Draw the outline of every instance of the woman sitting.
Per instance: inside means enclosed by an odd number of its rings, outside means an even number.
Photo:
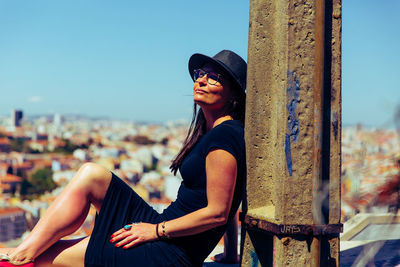
[[[241,57],[231,51],[224,50],[212,57],[200,54],[193,54],[189,61],[189,70],[194,83],[194,112],[192,122],[182,149],[172,163],[171,169],[175,174],[179,170],[183,178],[176,201],[172,202],[160,215],[134,192],[131,188],[115,175],[101,166],[88,162],[82,166],[64,190],[55,200],[26,239],[15,249],[0,249],[2,259],[0,266],[31,264],[34,260],[35,266],[119,266],[200,266],[222,237],[228,224],[235,216],[244,192],[245,162],[245,148],[243,127],[245,100],[246,63]],[[85,220],[92,203],[97,210],[98,214],[91,236],[76,240],[59,240],[63,237],[76,231]]]

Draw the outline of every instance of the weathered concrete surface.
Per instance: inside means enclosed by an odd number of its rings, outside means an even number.
[[[316,4],[318,0],[289,1],[281,0],[250,0],[250,9],[246,118],[246,120],[247,186],[247,214],[278,224],[307,224],[340,223],[340,149],[341,127],[341,0],[326,1],[322,39],[322,64],[318,56],[318,26],[316,22]],[[339,266],[339,245],[338,238],[306,240],[275,236],[272,240],[263,242],[264,248],[257,247],[256,234],[248,233],[246,237],[242,266],[257,266],[257,259],[264,267],[272,263],[276,266],[319,266],[320,249],[329,249],[335,265]],[[315,87],[322,72],[322,89]],[[274,255],[272,260],[265,259],[265,255]],[[326,210],[321,210],[321,204],[326,203]]]

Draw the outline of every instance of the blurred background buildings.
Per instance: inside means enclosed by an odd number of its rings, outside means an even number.
[[[57,114],[49,116],[23,116],[23,110],[13,110],[9,116],[0,118],[0,246],[13,246],[19,243],[29,232],[46,209],[65,186],[82,164],[89,161],[98,163],[115,173],[124,180],[160,213],[175,198],[181,179],[179,175],[173,176],[169,169],[170,162],[179,150],[186,133],[188,125],[186,121],[173,121],[162,124],[151,124],[101,119],[93,119],[83,116],[70,116]],[[343,259],[354,261],[355,256],[350,257],[346,254],[360,249],[363,245],[384,240],[398,240],[400,236],[395,237],[398,230],[386,226],[397,225],[400,220],[396,216],[400,206],[400,155],[399,151],[400,141],[399,131],[394,128],[376,128],[356,125],[343,127],[342,138],[342,177],[341,192],[342,196],[341,215],[345,227],[342,236]],[[86,221],[78,231],[67,238],[74,238],[90,234],[96,212],[92,208]],[[379,248],[385,247],[379,242]]]

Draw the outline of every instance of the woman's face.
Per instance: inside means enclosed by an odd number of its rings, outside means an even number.
[[[220,77],[215,84],[211,84],[207,81],[209,77],[207,75],[213,76],[214,74],[218,75],[219,74],[216,68],[209,64],[205,64],[201,69],[207,73],[211,73],[197,79],[194,84],[194,99],[195,103],[199,105],[202,109],[215,110],[223,110],[226,106],[228,102],[231,98],[230,87],[228,81],[221,75],[218,76]]]

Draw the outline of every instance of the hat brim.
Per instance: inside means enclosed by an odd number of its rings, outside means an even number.
[[[219,68],[225,72],[221,75],[228,74],[230,78],[237,86],[240,90],[241,92],[245,93],[245,89],[244,89],[235,75],[224,63],[214,59],[214,58],[199,53],[195,53],[190,57],[188,65],[189,73],[193,81],[195,82],[194,75],[194,70],[202,67],[206,64],[216,65]]]

